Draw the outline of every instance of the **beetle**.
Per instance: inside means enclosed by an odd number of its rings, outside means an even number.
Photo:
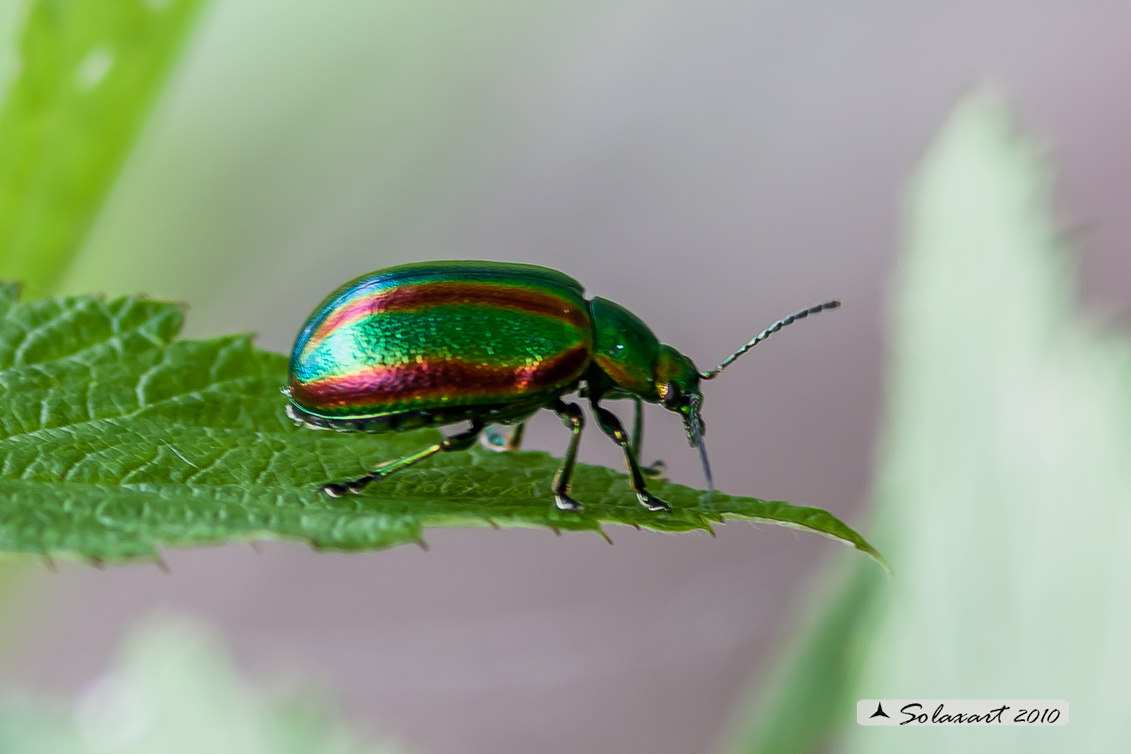
[[[515,447],[525,421],[544,407],[554,411],[572,433],[566,454],[551,483],[555,505],[562,510],[580,510],[580,504],[568,495],[585,418],[579,405],[562,399],[576,391],[589,402],[598,427],[622,449],[635,496],[650,511],[670,511],[669,505],[649,492],[638,460],[642,402],[656,403],[681,416],[690,445],[698,449],[709,489],[714,489],[703,437],[701,381],[710,380],[765,338],[795,321],[841,305],[835,300],[804,309],[775,323],[711,370],[701,373],[687,356],[660,341],[643,321],[621,305],[600,297],[587,298],[580,282],[554,269],[526,264],[479,261],[440,261],[408,264],[375,271],[343,285],[319,305],[299,333],[290,358],[287,415],[298,424],[318,429],[379,434],[469,421],[471,427],[409,456],[384,463],[358,479],[324,484],[320,490],[331,498],[362,491],[366,486],[438,453],[469,449],[490,424],[517,425],[508,446]],[[630,438],[617,417],[600,402],[621,397],[636,400],[636,437]]]

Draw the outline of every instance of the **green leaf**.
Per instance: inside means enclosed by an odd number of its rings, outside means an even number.
[[[348,728],[330,699],[303,683],[287,682],[283,688],[269,691],[255,687],[240,676],[220,642],[209,632],[184,620],[153,619],[132,633],[114,667],[87,687],[74,702],[38,697],[8,697],[0,702],[0,751],[29,754],[151,754],[155,752],[206,752],[220,754],[393,754],[403,749],[371,741]]]
[[[835,603],[804,641],[753,717],[760,722],[736,751],[780,754],[990,751],[1001,752],[1122,752],[1131,736],[1131,688],[1126,681],[1131,672],[1131,611],[1127,608],[1131,577],[1126,535],[1131,519],[1131,350],[1125,333],[1103,332],[1074,309],[1075,286],[1066,240],[1051,210],[1054,180],[1043,150],[1021,132],[1000,100],[982,91],[966,99],[927,154],[911,198],[906,252],[901,262],[895,308],[888,412],[876,503],[876,531],[898,574],[889,582],[861,572],[849,605]],[[1072,724],[1039,732],[1015,726],[992,731],[953,727],[905,731],[855,725],[856,699],[915,698],[1066,699],[1071,704]],[[775,717],[787,704],[817,712],[803,720]],[[837,657],[822,673],[804,674],[819,657]]]
[[[294,426],[284,415],[285,357],[255,349],[247,335],[196,341],[174,341],[183,319],[176,305],[129,297],[106,301],[87,296],[18,302],[13,285],[0,290],[0,552],[49,554],[64,553],[105,560],[152,556],[158,548],[261,538],[295,539],[333,550],[371,549],[422,541],[423,527],[459,525],[543,526],[564,530],[601,531],[602,523],[626,524],[673,532],[705,528],[727,517],[769,522],[819,533],[848,543],[878,559],[878,553],[852,530],[824,510],[719,494],[711,501],[706,493],[658,480],[649,487],[676,507],[673,514],[648,512],[637,503],[625,476],[601,467],[578,466],[572,493],[586,505],[581,514],[554,509],[549,485],[559,462],[544,452],[493,452],[481,448],[438,456],[370,487],[367,495],[333,500],[318,493],[320,483],[360,476],[380,462],[415,451],[439,438],[437,431],[373,435],[320,432]]]
[[[0,115],[0,277],[25,280],[35,294],[50,290],[78,250],[123,163],[203,0],[34,0],[28,10],[20,45],[20,63],[16,78],[8,88]]]

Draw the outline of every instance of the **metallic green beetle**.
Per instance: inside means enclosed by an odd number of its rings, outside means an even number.
[[[646,324],[622,306],[600,297],[587,299],[580,283],[559,271],[532,265],[475,261],[444,261],[403,265],[370,273],[340,287],[317,308],[298,335],[290,361],[287,414],[297,422],[314,428],[375,433],[470,421],[470,428],[407,457],[385,463],[359,479],[325,484],[321,491],[333,497],[359,492],[367,485],[439,452],[469,449],[489,424],[517,425],[507,447],[517,447],[524,421],[544,407],[555,411],[572,433],[566,455],[551,484],[556,506],[564,510],[579,510],[580,504],[568,495],[584,419],[580,406],[562,399],[575,391],[588,401],[600,429],[622,448],[635,495],[649,510],[670,510],[668,504],[648,492],[638,460],[641,424],[640,401],[654,402],[682,416],[689,443],[698,448],[708,485],[714,491],[703,438],[701,381],[711,379],[748,350],[785,325],[840,304],[833,300],[801,311],[772,325],[709,372],[700,372],[688,357],[659,341]],[[636,400],[636,434],[632,439],[601,400],[622,398]]]

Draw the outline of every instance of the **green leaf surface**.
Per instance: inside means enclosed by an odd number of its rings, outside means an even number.
[[[64,272],[67,263],[79,248],[124,161],[203,0],[34,0],[28,9],[20,42],[18,74],[8,87],[0,114],[0,276],[25,281],[34,294],[50,290]]]
[[[321,432],[295,426],[284,414],[285,357],[253,348],[249,335],[175,342],[183,317],[177,305],[130,297],[106,301],[88,296],[19,302],[11,285],[0,290],[0,552],[77,555],[106,561],[153,555],[158,548],[261,538],[298,539],[323,549],[371,549],[421,541],[424,527],[459,525],[540,526],[566,530],[601,531],[601,523],[618,523],[674,532],[706,528],[727,517],[769,522],[820,533],[848,543],[878,559],[878,553],[850,528],[823,510],[720,494],[711,501],[706,493],[658,480],[649,487],[675,507],[674,514],[649,512],[637,503],[625,476],[602,467],[578,466],[572,494],[586,506],[580,514],[554,509],[549,484],[559,461],[543,452],[494,452],[481,448],[436,457],[371,486],[366,495],[333,500],[317,492],[321,483],[360,476],[378,463],[416,451],[440,437],[435,431],[373,435]]]
[[[113,667],[90,684],[73,701],[11,694],[0,700],[0,751],[22,754],[198,754],[394,754],[405,750],[395,745],[379,743],[347,726],[330,698],[297,677],[266,690],[243,679],[216,636],[188,621],[165,619],[152,620],[132,632]]]
[[[1126,680],[1131,673],[1131,568],[1126,533],[1131,522],[1131,347],[1124,332],[1103,331],[1077,311],[1069,245],[1052,212],[1053,178],[1043,150],[1019,129],[1005,105],[984,91],[965,100],[927,154],[911,196],[906,247],[897,280],[887,418],[877,483],[876,532],[898,575],[888,582],[861,571],[836,598],[822,601],[824,612],[766,690],[739,751],[760,754],[1006,752],[1123,752],[1131,738],[1131,689]],[[953,699],[1065,699],[1071,706],[1071,724],[1047,729],[942,727],[914,730],[855,725],[858,698],[917,698]]]

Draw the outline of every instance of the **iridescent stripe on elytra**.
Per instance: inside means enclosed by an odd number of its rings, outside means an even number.
[[[600,369],[610,376],[618,385],[629,387],[635,390],[646,390],[648,386],[647,376],[630,370],[622,363],[601,354],[596,354],[594,358]]]
[[[307,352],[332,332],[372,315],[382,313],[420,311],[434,306],[456,304],[504,308],[559,319],[579,329],[589,329],[591,325],[586,309],[569,299],[550,293],[544,293],[527,288],[489,283],[443,282],[427,282],[418,284],[407,284],[388,289],[369,291],[338,304],[318,326],[303,346]]]
[[[580,376],[589,363],[589,349],[578,345],[557,356],[529,367],[492,367],[455,360],[432,361],[387,367],[374,367],[340,376],[315,380],[304,384],[295,380],[291,386],[291,398],[298,405],[314,412],[359,414],[363,412],[405,408],[405,404],[420,402],[434,404],[446,403],[477,402],[484,398],[512,399],[564,384]]]

